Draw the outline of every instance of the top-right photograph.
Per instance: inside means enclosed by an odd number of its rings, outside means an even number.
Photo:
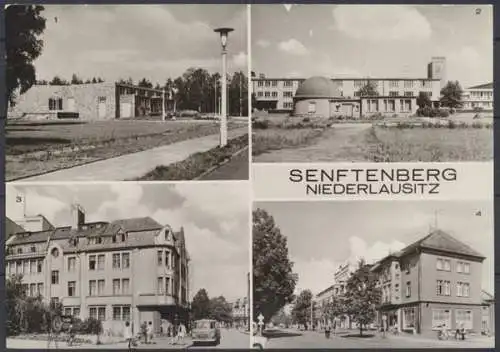
[[[276,5],[252,5],[251,21],[252,43],[251,57],[252,77],[252,145],[253,163],[295,162],[416,162],[493,161],[493,8],[489,5]]]

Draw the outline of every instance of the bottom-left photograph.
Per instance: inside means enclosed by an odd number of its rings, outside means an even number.
[[[250,217],[248,186],[243,183],[147,184],[121,183],[68,184],[52,185],[8,184],[6,188],[5,269],[7,348],[26,349],[90,348],[117,349],[149,348],[174,349],[211,345],[217,348],[248,348],[250,344],[250,263],[249,259]]]

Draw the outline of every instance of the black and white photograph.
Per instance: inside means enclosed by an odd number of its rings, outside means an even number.
[[[257,163],[328,162],[414,162],[493,161],[493,7],[489,5],[306,5],[259,4],[251,7],[251,57],[253,161]]]
[[[253,208],[253,313],[257,328],[253,343],[269,349],[354,348],[390,349],[411,348],[494,348],[495,317],[494,312],[494,222],[493,201],[421,201],[256,202]]]
[[[247,187],[241,183],[225,183],[141,184],[122,182],[109,184],[33,185],[7,185],[6,252],[5,260],[6,286],[6,314],[7,348],[24,349],[89,349],[110,350],[210,348],[249,348],[250,300],[250,206]]]
[[[10,5],[5,9],[8,116],[6,127],[6,181],[72,181],[248,180],[249,118],[247,40],[247,20],[249,8],[245,4],[223,5],[156,5]]]

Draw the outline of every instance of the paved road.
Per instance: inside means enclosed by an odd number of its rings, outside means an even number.
[[[158,166],[162,165],[166,166],[176,162],[184,160],[194,153],[207,151],[217,146],[219,142],[219,135],[217,134],[188,140],[140,152],[125,155],[118,157],[95,162],[84,165],[74,167],[24,179],[13,182],[54,181],[120,181],[134,179],[143,176]],[[229,138],[234,138],[242,135],[248,133],[248,127],[236,128],[238,129],[229,130],[228,134]]]
[[[326,130],[321,137],[312,144],[303,147],[278,150],[272,151],[253,157],[253,162],[361,162],[366,161],[364,148],[366,143],[365,138],[366,132],[372,125],[368,123],[341,123],[334,124],[332,128]]]
[[[234,157],[227,163],[201,178],[199,180],[248,180],[249,176],[249,160],[248,147],[246,150]]]
[[[234,329],[227,330],[222,328],[221,333],[222,334],[221,343],[217,346],[192,346],[190,339],[186,339],[184,344],[180,345],[181,344],[174,345],[170,344],[171,340],[168,338],[156,338],[154,344],[141,344],[136,348],[137,350],[146,349],[156,349],[160,350],[179,349],[202,349],[207,348],[226,349],[237,348],[246,349],[249,347],[249,335]],[[55,350],[56,348],[53,342],[50,347],[47,346],[47,342],[30,340],[7,339],[7,348],[20,349],[48,349]],[[76,349],[117,350],[127,351],[127,344],[123,342],[119,343],[100,345],[90,345],[86,344],[77,346],[69,347],[64,343],[58,343],[58,348],[71,349]]]
[[[353,348],[357,349],[366,348],[460,348],[494,348],[494,339],[482,337],[473,338],[463,341],[450,340],[446,341],[418,336],[405,335],[397,336],[388,336],[384,339],[382,336],[366,337],[367,338],[333,336],[329,339],[325,338],[324,334],[317,332],[313,332],[290,330],[286,330],[281,336],[269,339],[266,348],[299,348],[303,349],[312,348]]]

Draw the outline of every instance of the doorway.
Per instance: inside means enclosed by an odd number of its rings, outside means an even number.
[[[104,119],[106,116],[107,111],[106,110],[106,97],[98,97],[98,118],[100,119]]]

